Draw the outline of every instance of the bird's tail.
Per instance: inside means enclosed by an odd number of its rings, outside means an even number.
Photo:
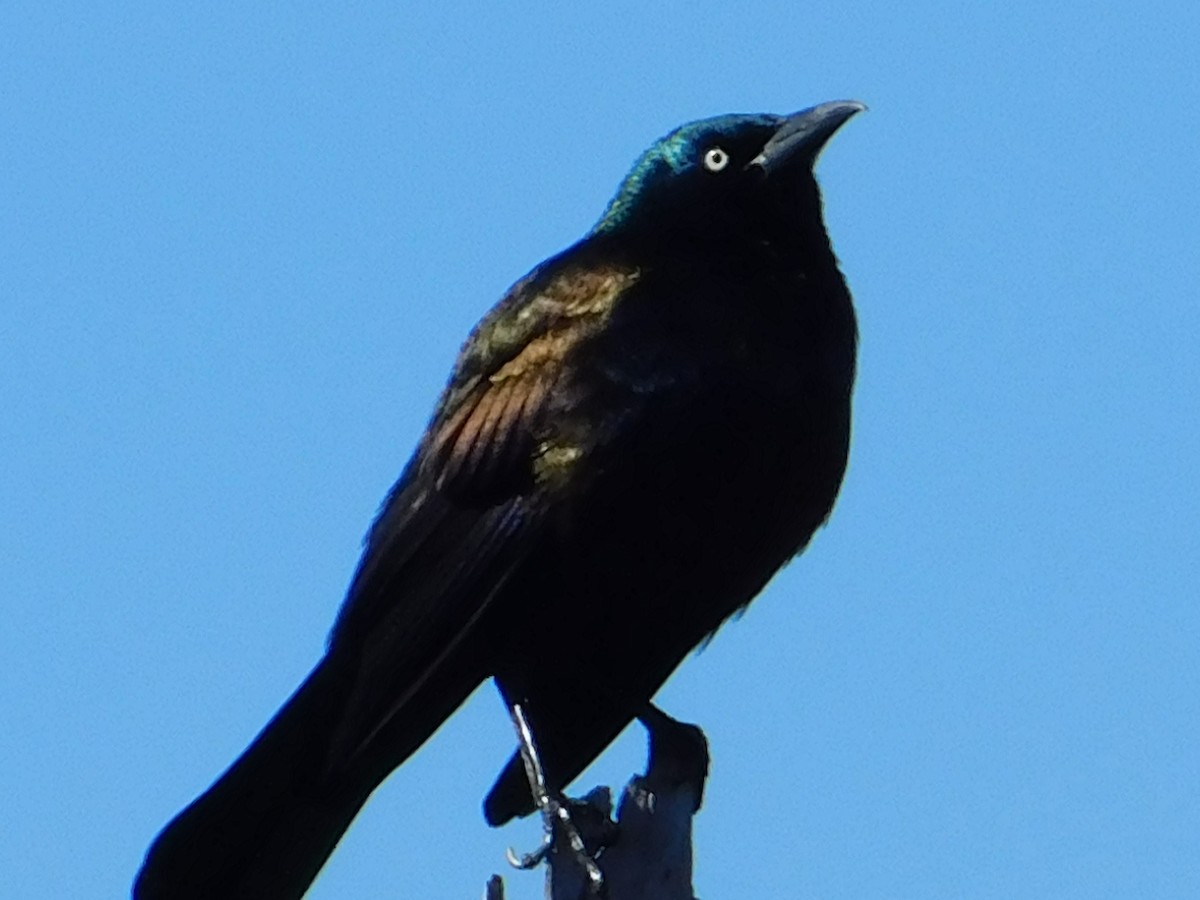
[[[167,898],[286,898],[301,897],[376,784],[366,773],[340,772],[331,777],[325,758],[329,735],[335,731],[337,714],[353,684],[328,659],[319,664],[254,741],[213,786],[175,817],[163,830],[149,850],[132,892],[135,900]]]
[[[198,900],[202,898],[286,900],[302,897],[373,790],[429,737],[480,681],[472,672],[448,672],[385,727],[378,730],[351,760],[335,759],[336,749],[356,687],[354,669],[326,656],[245,751],[208,791],[177,815],[154,840],[133,887],[133,900]]]

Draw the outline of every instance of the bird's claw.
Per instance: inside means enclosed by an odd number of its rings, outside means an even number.
[[[540,847],[533,852],[520,854],[512,847],[507,848],[505,855],[510,865],[517,869],[528,870],[535,868],[545,860],[551,850],[553,843],[552,838],[546,837]]]
[[[580,867],[584,869],[593,893],[598,895],[603,890],[604,876],[594,858],[588,851],[581,834],[572,819],[567,804],[547,795],[542,811],[545,830],[541,846],[529,853],[518,853],[512,846],[506,849],[506,859],[515,869],[530,870],[545,862],[555,849],[557,837],[560,833],[566,836],[570,852]]]
[[[521,747],[521,753],[535,802],[542,815],[544,832],[541,846],[535,852],[518,855],[511,846],[506,852],[507,859],[514,867],[525,870],[539,866],[555,849],[559,833],[566,837],[570,852],[578,865],[585,870],[592,894],[599,895],[603,893],[604,877],[596,861],[588,851],[582,835],[572,819],[567,803],[548,788],[531,728],[522,705],[514,702],[510,709]]]

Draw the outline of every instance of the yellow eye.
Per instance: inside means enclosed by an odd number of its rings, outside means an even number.
[[[718,172],[724,169],[728,164],[730,160],[729,154],[725,150],[718,146],[714,146],[706,151],[703,160],[705,166],[709,171]]]

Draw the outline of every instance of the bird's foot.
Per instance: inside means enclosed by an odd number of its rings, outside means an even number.
[[[600,868],[587,846],[579,829],[572,818],[571,810],[572,802],[549,790],[527,716],[520,703],[513,703],[509,709],[518,735],[522,758],[535,802],[542,815],[544,832],[541,846],[531,853],[519,854],[510,847],[507,852],[508,861],[519,869],[531,869],[544,862],[552,852],[558,853],[564,850],[558,843],[560,838],[565,839],[569,853],[585,873],[592,893],[598,895],[604,892],[604,878]]]
[[[541,846],[535,851],[528,853],[518,853],[514,847],[507,848],[505,855],[510,865],[521,870],[531,870],[541,864],[547,857],[553,844],[553,838],[548,835],[543,838]]]

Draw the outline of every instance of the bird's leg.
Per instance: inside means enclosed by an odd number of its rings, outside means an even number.
[[[553,847],[559,830],[564,835],[577,862],[585,871],[593,894],[599,894],[603,891],[604,881],[600,868],[588,852],[582,836],[572,820],[566,803],[549,789],[528,719],[521,703],[513,702],[510,706],[510,714],[518,736],[520,752],[535,803],[542,815],[544,834],[541,846],[532,853],[518,855],[511,847],[507,855],[511,864],[520,869],[531,869],[544,861]]]

